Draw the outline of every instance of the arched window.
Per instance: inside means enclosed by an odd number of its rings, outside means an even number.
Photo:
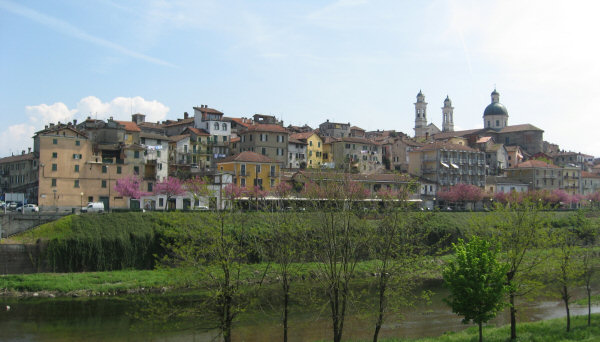
[[[214,124],[214,128],[215,130],[219,130],[219,123],[215,122]]]
[[[222,130],[226,131],[227,129],[227,125],[228,124],[224,123],[222,125]]]

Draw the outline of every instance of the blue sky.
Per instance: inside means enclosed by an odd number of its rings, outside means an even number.
[[[415,95],[422,89],[428,103],[428,119],[441,127],[441,108],[447,94],[455,106],[455,129],[482,128],[482,114],[495,85],[509,111],[509,124],[531,123],[545,130],[545,140],[559,144],[562,149],[600,155],[600,142],[596,137],[599,126],[600,58],[596,35],[600,28],[596,18],[600,5],[593,1],[380,1],[358,0],[318,1],[120,1],[102,0],[22,1],[0,0],[0,111],[4,124],[0,128],[0,156],[16,153],[32,145],[31,135],[46,123],[93,117],[129,120],[131,111],[145,113],[151,121],[178,118],[198,104],[206,104],[236,118],[257,113],[276,115],[289,124],[316,126],[326,120],[348,122],[366,129],[395,129],[413,136]]]

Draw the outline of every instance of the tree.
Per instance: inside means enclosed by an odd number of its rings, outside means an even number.
[[[418,219],[414,217],[422,214],[409,211],[406,200],[414,189],[415,184],[409,184],[399,190],[382,189],[377,192],[377,197],[381,202],[381,215],[376,226],[371,231],[369,242],[370,256],[374,266],[376,295],[378,299],[373,341],[377,342],[380,330],[383,324],[385,315],[397,305],[407,304],[417,284],[417,269],[425,254],[429,249],[425,244],[425,237],[429,231],[417,224]]]
[[[555,250],[553,263],[551,263],[552,269],[553,279],[558,286],[558,290],[561,298],[565,306],[567,320],[566,331],[570,332],[570,325],[571,321],[569,304],[572,296],[571,292],[572,288],[581,276],[582,267],[578,265],[579,261],[576,257],[578,249],[578,240],[576,235],[569,227],[559,228],[555,228],[552,234],[552,240]]]
[[[207,178],[203,178],[197,176],[188,179],[183,182],[183,188],[193,195],[195,201],[198,201],[200,198],[207,197],[211,194],[211,190],[208,187],[209,182]]]
[[[533,279],[533,274],[543,260],[541,253],[531,253],[534,249],[543,247],[548,239],[547,231],[548,225],[546,217],[540,211],[545,208],[541,201],[532,201],[526,198],[520,202],[497,203],[492,213],[479,222],[473,222],[475,230],[479,236],[486,237],[488,241],[492,241],[503,252],[501,255],[504,262],[508,263],[507,279],[510,312],[511,334],[510,338],[513,340],[517,338],[516,329],[516,309],[515,298],[531,293],[536,288],[541,285]]]
[[[452,308],[453,312],[464,317],[462,322],[467,324],[471,321],[479,325],[479,341],[483,341],[482,330],[482,324],[495,317],[497,313],[504,306],[503,299],[506,289],[506,273],[509,265],[498,262],[497,257],[497,249],[490,249],[491,244],[474,235],[467,244],[460,238],[457,244],[453,244],[455,252],[455,257],[443,271],[445,286],[449,288],[450,294],[446,301]]]
[[[185,190],[182,182],[180,179],[173,177],[168,177],[159,182],[155,186],[155,194],[160,195],[165,195],[167,198],[167,205],[171,198],[185,194]],[[167,207],[165,204],[165,211]]]
[[[141,186],[142,182],[140,178],[134,175],[131,175],[117,180],[114,189],[120,196],[133,198],[134,199],[138,199],[142,196],[149,194],[141,190]]]
[[[448,201],[448,202],[464,204],[477,202],[483,200],[484,193],[482,189],[474,185],[468,184],[459,183],[446,191],[442,191],[438,192],[437,197],[441,200]]]
[[[342,174],[328,173],[326,178],[321,174],[316,175],[317,182],[307,181],[304,193],[316,207],[315,215],[310,222],[314,227],[314,256],[317,266],[318,277],[323,283],[330,309],[334,342],[341,342],[344,325],[350,299],[352,295],[351,282],[354,277],[356,265],[360,258],[361,253],[365,253],[367,243],[364,232],[365,221],[355,214],[357,200],[363,199],[367,191],[359,184],[351,180],[348,174]]]

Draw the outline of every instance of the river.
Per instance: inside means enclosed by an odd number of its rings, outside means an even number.
[[[106,341],[112,342],[131,341],[145,341],[168,342],[190,341],[203,342],[213,341],[216,335],[215,330],[203,331],[193,330],[190,325],[199,319],[161,322],[146,317],[139,303],[148,299],[140,295],[118,297],[76,298],[0,298],[0,341],[21,342],[37,341],[43,342]],[[447,294],[445,290],[436,285],[430,304],[420,303],[388,318],[381,332],[381,337],[415,337],[436,336],[448,331],[457,331],[468,327],[441,301]],[[234,329],[234,341],[256,342],[281,340],[282,332],[278,311],[270,306],[268,309],[255,309],[241,316]],[[310,312],[298,307],[291,307],[289,341],[331,340],[330,324],[327,307],[313,307]],[[555,299],[538,298],[538,300],[520,303],[518,322],[541,320],[565,316],[565,311],[561,302]],[[373,318],[351,313],[345,326],[344,338],[372,339]],[[508,324],[508,316],[505,311],[494,320],[493,324]],[[587,313],[587,307],[573,305],[572,315],[582,315]],[[159,311],[168,311],[164,304],[153,305]],[[600,312],[600,306],[595,305],[592,312]],[[5,310],[6,305],[10,305],[10,310]]]

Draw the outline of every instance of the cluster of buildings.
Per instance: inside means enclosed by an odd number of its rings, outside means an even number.
[[[194,107],[193,115],[184,112],[183,118],[158,122],[146,122],[144,114],[133,114],[130,121],[86,119],[82,122],[50,123],[34,134],[32,150],[0,159],[0,193],[24,193],[29,203],[37,203],[41,210],[64,210],[82,206],[89,202],[104,202],[106,208],[121,208],[142,207],[160,209],[167,207],[192,207],[200,204],[190,195],[168,203],[168,198],[152,194],[157,183],[168,177],[184,179],[197,176],[208,178],[216,195],[210,201],[210,206],[220,206],[222,189],[231,183],[241,187],[258,187],[267,192],[272,191],[282,182],[292,182],[316,175],[314,171],[349,174],[372,192],[385,188],[397,188],[409,179],[420,184],[419,198],[435,202],[436,192],[460,183],[476,185],[491,195],[498,192],[561,189],[571,194],[586,195],[600,190],[600,165],[595,165],[593,156],[560,150],[558,146],[543,140],[543,130],[531,124],[509,125],[507,108],[500,103],[500,95],[495,89],[491,94],[491,103],[484,109],[482,128],[454,131],[454,108],[449,96],[442,102],[442,130],[428,120],[428,110],[424,95],[420,90],[416,98],[414,136],[388,129],[368,131],[348,123],[324,122],[314,129],[308,126],[286,126],[274,116],[256,114],[252,117],[228,117],[218,110],[204,105]],[[121,196],[115,189],[116,180],[135,174],[141,181],[141,190],[149,194],[137,200]]]

